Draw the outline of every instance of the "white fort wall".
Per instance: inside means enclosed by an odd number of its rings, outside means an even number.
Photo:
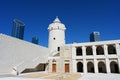
[[[30,72],[35,71],[36,71],[36,69],[41,68],[41,64],[39,67],[38,65],[43,63],[43,66],[46,62],[47,66],[45,71],[46,71],[54,73],[120,73],[120,40],[100,41],[96,42],[76,43],[69,44],[65,44],[65,31],[66,29],[64,23],[63,25],[57,17],[49,26],[48,28],[49,32],[49,37],[48,48],[33,44],[16,38],[11,37],[6,35],[0,34],[0,74],[7,73],[15,73],[16,75],[16,72],[21,73],[23,70],[23,72],[28,69],[33,70]]]
[[[72,56],[73,72],[77,73],[75,72],[86,73],[92,73],[90,72],[95,73],[119,73],[120,71],[120,40],[112,40],[110,41],[102,41],[96,42],[80,43],[76,43],[70,44],[72,47]],[[118,65],[118,69],[116,72],[114,68],[117,68],[117,67],[113,67]],[[93,66],[88,66],[91,65]],[[89,47],[89,51],[88,49]],[[91,48],[91,52],[90,50]],[[101,65],[102,64],[104,65]],[[81,69],[78,69],[79,68]]]
[[[59,51],[56,53],[60,53],[60,56],[57,55],[50,58],[49,61],[49,72],[56,72],[69,73],[67,72],[72,73],[120,73],[120,40],[112,40],[110,41],[106,41],[92,42],[80,43],[66,44],[65,46],[61,46]],[[67,67],[66,65],[67,63]]]
[[[48,28],[49,32],[49,44],[50,54],[52,54],[52,55],[49,59],[49,72],[63,72],[86,73],[119,73],[120,71],[120,40],[102,41],[96,42],[78,43],[68,44],[64,44],[65,42],[65,29],[66,31],[65,25],[61,23],[61,21],[57,18],[53,21],[54,22],[50,24]]]
[[[20,73],[22,71],[26,68],[33,68],[37,66],[37,65],[41,63],[46,63],[47,61],[47,57],[48,59],[49,52],[48,48],[33,44],[19,39],[15,38],[2,34],[0,34],[0,74],[9,73],[16,71]]]

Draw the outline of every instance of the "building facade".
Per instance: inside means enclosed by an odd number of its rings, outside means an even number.
[[[98,32],[92,32],[90,35],[90,42],[93,42],[100,41],[100,33]]]
[[[72,53],[73,57],[72,55],[73,67],[73,72],[88,73],[119,73],[120,71],[120,56],[119,58],[120,54],[120,40],[115,40],[113,41],[104,41],[98,42],[86,43],[72,44]]]
[[[23,39],[24,37],[24,30],[25,24],[19,20],[15,19],[14,18],[13,22],[12,35],[11,33],[12,37],[14,37],[19,39]]]
[[[35,37],[32,37],[32,43],[37,44],[39,43],[39,38],[37,36],[33,36]]]
[[[65,32],[66,28],[65,25],[57,18],[49,25],[48,29],[49,33],[48,48],[34,44],[18,39],[11,37],[6,35],[0,34],[0,44],[1,42],[0,49],[0,56],[3,58],[0,58],[0,74],[3,73],[8,73],[8,72],[16,74],[19,73],[19,74],[24,73],[39,71],[44,71],[48,73],[85,73],[83,74],[90,73],[118,73],[116,74],[120,73],[120,40],[99,41],[94,42],[76,43],[66,44],[65,41]]]
[[[94,39],[91,41],[95,41],[93,42],[81,43],[65,44],[59,43],[59,38],[55,38],[58,40],[58,42],[56,40],[56,43],[54,41],[54,37],[53,37],[52,37],[53,41],[54,42],[50,42],[49,40],[49,44],[52,44],[50,45],[55,47],[54,48],[56,49],[54,49],[50,52],[50,56],[48,60],[49,62],[49,67],[48,71],[50,72],[67,73],[119,73],[120,71],[120,40],[103,41],[99,41],[99,33],[97,32],[95,32],[91,34],[92,36],[90,37]],[[54,34],[49,33],[49,39],[52,36],[57,33],[54,31],[57,31],[58,33],[57,34],[62,34],[58,32],[60,32],[59,27],[61,28],[62,27],[63,33],[64,34],[65,34],[65,30],[63,30],[63,29],[67,29],[61,25],[57,26],[52,25],[52,29],[54,33],[55,32]],[[61,36],[60,37],[61,42],[66,37],[63,35]],[[61,44],[58,50],[57,49],[58,46],[54,46],[55,45],[53,44],[57,44],[57,43]],[[60,21],[59,19],[59,24],[63,24]],[[55,22],[51,23],[54,24],[54,23]],[[98,41],[100,42],[95,42]],[[57,36],[59,35],[55,35]],[[52,49],[51,47],[50,49]]]

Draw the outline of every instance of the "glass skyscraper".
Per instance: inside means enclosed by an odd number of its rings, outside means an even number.
[[[90,35],[90,42],[93,42],[100,41],[100,33],[98,32],[92,32]]]
[[[38,44],[39,40],[40,39],[36,36],[32,37],[32,43],[37,44]]]
[[[11,33],[12,36],[17,38],[22,39],[24,38],[24,30],[25,24],[19,20],[15,19],[14,18],[13,22],[12,35]]]

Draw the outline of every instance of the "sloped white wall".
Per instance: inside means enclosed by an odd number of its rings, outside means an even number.
[[[14,70],[12,69],[15,68],[19,71],[21,71],[25,69],[27,67],[29,68],[37,66],[39,63],[43,63],[47,62],[47,57],[48,59],[49,52],[48,48],[33,44],[29,42],[24,41],[16,38],[11,37],[6,35],[0,34],[0,73],[8,73]]]

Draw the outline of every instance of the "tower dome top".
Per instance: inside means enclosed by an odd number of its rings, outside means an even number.
[[[53,23],[61,23],[61,22],[58,17],[58,15],[55,20],[54,19]]]
[[[52,21],[54,22],[50,24],[48,28],[49,32],[51,30],[65,30],[66,29],[64,24],[62,23],[61,22],[57,16],[54,21]]]

